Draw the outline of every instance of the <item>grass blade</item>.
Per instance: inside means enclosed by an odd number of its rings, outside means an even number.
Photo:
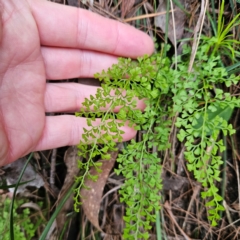
[[[211,0],[211,3],[213,11],[212,13],[213,15],[213,21],[216,29],[217,22],[216,20],[216,16],[215,7],[214,0]],[[215,35],[216,35],[216,34],[215,33]]]
[[[184,7],[179,0],[173,0],[174,4],[188,16],[192,16],[191,15]]]
[[[161,223],[159,211],[157,211],[156,214],[156,226],[157,240],[162,240],[161,225]]]
[[[240,62],[238,62],[230,66],[226,67],[227,72],[232,73],[239,71],[240,71]]]
[[[16,186],[16,184],[13,184],[9,185],[0,185],[0,189],[5,190],[11,188],[15,188]],[[20,186],[30,182],[34,180],[35,179],[33,179],[23,182],[19,183],[18,186]]]
[[[14,233],[13,224],[14,226],[13,220],[13,216],[14,202],[16,195],[17,190],[23,175],[26,169],[26,168],[32,157],[33,153],[31,153],[28,158],[21,172],[15,187],[12,200],[10,208],[10,239],[13,240],[14,240]]]
[[[75,182],[73,185],[68,191],[64,197],[64,198],[60,199],[62,200],[60,201],[58,206],[55,210],[47,224],[39,239],[40,240],[45,240],[48,233],[53,223],[60,211],[64,205],[65,203],[73,192],[73,190],[77,187],[78,183]]]

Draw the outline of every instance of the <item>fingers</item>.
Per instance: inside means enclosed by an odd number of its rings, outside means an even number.
[[[48,112],[74,112],[79,111],[82,106],[82,101],[83,103],[84,99],[90,97],[90,95],[95,95],[96,91],[97,91],[97,87],[85,85],[74,83],[49,83],[46,87],[45,95],[44,99],[45,105],[45,111]]]
[[[2,27],[3,29],[2,22],[2,11],[1,13],[2,6],[0,2],[0,43],[1,45],[2,35]]]
[[[83,128],[89,128],[86,123],[86,119],[78,117],[67,115],[62,115],[60,116],[52,116],[46,117],[46,121],[44,131],[42,136],[39,142],[36,147],[35,151],[39,151],[43,150],[50,149],[71,145],[75,145],[79,143],[81,139],[83,132]],[[127,141],[131,139],[136,135],[136,131],[132,129],[127,126],[120,128],[126,133],[123,136],[123,141]],[[100,120],[97,121],[100,123]]]
[[[90,98],[90,95],[95,95],[97,91],[97,87],[74,83],[48,83],[46,87],[45,95],[44,99],[45,105],[45,111],[48,112],[75,112],[80,110],[82,106],[82,102],[83,102],[85,98]],[[137,103],[137,108],[143,110],[145,106],[144,102],[140,99]],[[120,109],[114,109],[117,111]]]
[[[91,51],[74,49],[60,48],[46,47],[42,47],[41,50],[43,58],[45,65],[46,74],[46,78],[54,80],[71,78],[82,77],[93,77],[94,73],[100,72],[104,69],[107,70],[112,64],[117,63],[117,58],[113,56],[101,53]]]
[[[37,24],[39,32],[41,44],[47,46],[61,47],[85,49],[102,52],[119,56],[124,56],[134,58],[146,54],[150,54],[153,52],[154,46],[151,38],[142,32],[128,25],[117,22],[100,16],[87,10],[75,8],[40,0],[31,1],[29,0],[33,15]]]

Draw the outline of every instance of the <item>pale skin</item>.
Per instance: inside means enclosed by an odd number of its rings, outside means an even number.
[[[86,119],[72,115],[46,116],[46,112],[72,112],[77,111],[81,108],[81,104],[85,98],[95,93],[97,88],[75,83],[46,83],[46,79],[55,80],[82,77],[92,77],[94,73],[99,72],[117,62],[117,57],[121,56],[134,58],[147,54],[151,54],[154,48],[152,40],[145,34],[129,26],[100,16],[88,11],[40,0],[0,0],[0,132],[0,166],[10,163],[31,152],[78,144],[81,139],[83,128],[87,126]],[[137,132],[125,125],[123,139],[125,141],[131,139]],[[143,106],[138,103],[139,108]]]

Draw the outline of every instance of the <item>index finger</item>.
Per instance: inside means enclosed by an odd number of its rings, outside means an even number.
[[[135,58],[147,54],[152,54],[154,47],[153,42],[149,36],[142,32],[126,24],[105,18],[92,12],[86,10],[58,4],[47,1],[37,0],[33,1],[29,1],[32,11],[32,12],[37,24],[39,32],[41,44],[47,46],[77,48],[103,52],[114,55]]]

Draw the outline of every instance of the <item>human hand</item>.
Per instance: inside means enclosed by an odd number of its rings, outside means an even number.
[[[46,79],[54,80],[81,77],[92,77],[94,73],[99,72],[117,62],[117,57],[122,56],[134,58],[153,52],[153,43],[147,35],[131,27],[112,20],[106,19],[86,10],[69,7],[41,0],[10,0],[6,1],[0,0],[0,12],[2,16],[0,23],[0,165],[5,165],[32,151],[50,149],[68,145],[75,145],[79,143],[83,130],[87,125],[85,119],[71,115],[45,116],[45,112],[72,112],[77,111],[81,108],[81,104],[85,98],[96,92],[96,87],[72,83],[46,83]],[[125,125],[123,140],[129,140],[135,135],[135,131]]]

